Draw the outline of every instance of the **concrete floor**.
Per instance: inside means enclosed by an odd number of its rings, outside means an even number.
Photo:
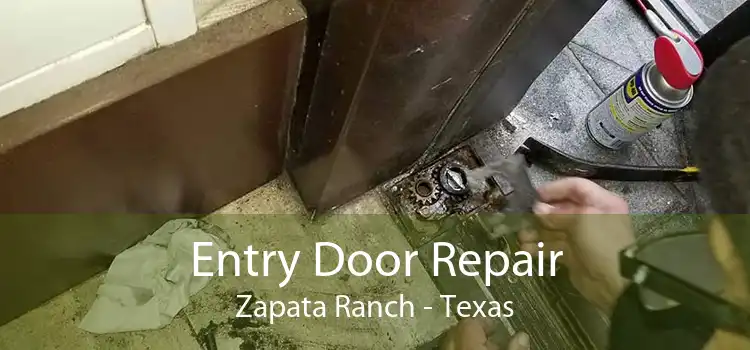
[[[217,340],[220,349],[348,348],[387,349],[412,348],[434,338],[456,321],[441,316],[438,292],[421,264],[410,277],[315,278],[312,273],[313,241],[334,241],[348,250],[383,251],[410,251],[408,243],[389,217],[377,193],[372,192],[326,216],[310,222],[301,203],[286,178],[282,177],[243,197],[208,217],[210,221],[223,228],[237,247],[254,246],[287,251],[303,250],[299,271],[289,285],[279,290],[276,278],[227,277],[215,278],[169,326],[161,330],[108,335],[92,335],[75,327],[91,305],[103,276],[97,276],[0,328],[0,349],[202,349],[193,334],[213,323],[218,325]],[[610,0],[540,77],[509,119],[519,127],[513,134],[499,125],[474,138],[471,143],[484,159],[510,154],[526,136],[532,135],[573,154],[602,161],[636,164],[684,165],[688,158],[683,152],[680,121],[667,123],[632,147],[617,153],[604,152],[588,142],[580,118],[604,96],[651,57],[650,48],[653,35],[622,0]],[[347,294],[373,300],[389,300],[401,293],[425,305],[435,304],[432,314],[419,314],[413,319],[328,319],[325,323],[312,319],[282,319],[272,326],[239,324],[230,320],[236,311],[236,294],[251,292],[263,299],[297,300],[303,297],[330,300],[333,294]],[[664,184],[641,184],[603,183],[608,188],[627,196],[635,213],[689,212],[694,209],[694,190],[688,186]],[[711,2],[689,1],[711,26],[742,2],[738,0]],[[536,169],[533,174],[536,183],[554,178],[551,174]],[[205,13],[218,1],[196,0],[196,6]],[[646,216],[639,225],[645,230],[656,225],[655,217]],[[617,30],[610,30],[611,23],[617,23]]]
[[[397,252],[411,250],[406,240],[390,218],[377,193],[372,191],[355,201],[311,222],[294,190],[285,176],[281,177],[239,199],[207,217],[208,221],[224,229],[233,246],[243,248],[252,244],[256,249],[292,252],[298,250],[302,252],[295,276],[285,288],[278,288],[280,268],[277,264],[270,269],[271,277],[263,278],[225,276],[215,278],[167,328],[161,330],[96,336],[76,328],[93,301],[103,276],[97,276],[0,328],[0,349],[179,349],[183,350],[202,349],[192,333],[199,333],[212,322],[218,325],[217,342],[219,349],[402,349],[413,348],[435,338],[454,323],[454,319],[445,317],[438,291],[422,265],[414,266],[410,277],[399,275],[387,278],[374,274],[363,277],[346,276],[314,277],[314,241],[334,242],[349,252],[361,250],[373,253],[388,250]],[[300,300],[304,297],[331,303],[335,294],[348,294],[354,299],[387,301],[397,299],[399,294],[422,305],[433,305],[433,311],[416,311],[416,318],[353,319],[328,317],[325,322],[311,318],[279,319],[272,326],[238,322],[234,317],[238,308],[236,295],[251,292],[263,300]]]

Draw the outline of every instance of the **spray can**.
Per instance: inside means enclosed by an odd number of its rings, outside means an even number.
[[[599,144],[610,149],[618,149],[636,140],[642,135],[655,128],[664,121],[670,118],[678,111],[688,105],[693,96],[693,84],[703,72],[703,59],[695,43],[683,34],[673,31],[659,37],[654,44],[654,60],[645,64],[613,92],[589,112],[586,118],[586,128],[590,137]]]

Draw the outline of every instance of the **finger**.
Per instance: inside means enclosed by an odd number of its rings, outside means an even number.
[[[565,242],[569,235],[563,231],[550,230],[546,229],[542,229],[540,230],[528,230],[520,232],[518,236],[518,242],[522,249],[528,251],[533,250],[537,250],[536,247],[539,242],[546,242],[544,243],[559,241]]]
[[[479,348],[482,350],[500,350],[500,347],[494,343],[488,341],[484,346],[485,347]]]
[[[519,332],[514,335],[509,344],[507,350],[527,350],[531,348],[531,340],[527,333]]]
[[[498,322],[494,319],[487,317],[482,317],[480,318],[475,318],[481,325],[483,330],[484,330],[486,336],[488,337],[493,334],[496,330],[498,325]]]
[[[596,203],[602,207],[600,208],[607,213],[614,214],[628,214],[629,212],[628,204],[622,197],[610,192],[606,191],[601,193],[597,193],[598,198],[592,198],[592,203]]]
[[[569,201],[580,204],[585,203],[587,198],[600,189],[606,191],[594,182],[582,178],[572,177],[570,178],[566,178],[548,183],[540,187],[537,191],[541,201],[549,203],[554,202]]]
[[[567,242],[563,241],[550,241],[548,242],[541,242],[537,243],[537,250],[540,251],[547,252],[556,251],[565,251],[568,247]]]
[[[530,254],[535,254],[540,251],[539,250],[537,243],[538,242],[535,242],[531,243],[526,243],[521,245],[520,248],[521,251],[524,251]]]
[[[535,257],[540,251],[548,254],[544,257],[546,261],[552,258],[548,255],[552,252],[558,253],[562,252],[562,254],[555,254],[555,261],[559,262],[562,265],[569,266],[569,254],[570,248],[566,241],[554,241],[546,244],[545,242],[523,244],[519,249]]]
[[[519,243],[523,244],[530,243],[534,243],[540,240],[540,236],[538,232],[535,230],[529,229],[528,229],[521,231],[518,235],[518,239]]]
[[[545,252],[554,251],[559,251],[563,249],[568,247],[566,240],[544,240],[532,242],[528,242],[521,244],[519,248],[523,251],[531,253],[535,253],[541,251]]]
[[[489,327],[486,323],[479,319],[472,318],[468,319],[464,319],[460,321],[457,327],[458,340],[460,344],[460,349],[471,349],[487,342],[487,336],[486,327]]]
[[[560,203],[553,205],[539,202],[534,205],[533,210],[542,225],[547,228],[558,230],[565,230],[571,228],[575,224],[576,216],[580,211],[579,207],[574,204],[566,203]]]
[[[548,264],[552,259],[554,253],[554,260],[561,265],[570,266],[570,255],[571,249],[567,241],[551,241],[549,242],[541,242],[543,246],[538,245],[537,252],[544,252],[545,254],[543,257],[544,265]]]
[[[446,335],[441,342],[440,350],[456,350],[457,344],[456,336],[455,334],[456,330],[457,329],[453,328],[448,331]]]
[[[566,241],[569,235],[565,231],[551,230],[547,229],[543,229],[538,231],[538,237],[539,237],[538,241],[546,242],[559,241]]]
[[[585,207],[583,207],[573,202],[566,201],[562,202],[556,202],[548,203],[538,202],[539,205],[534,207],[538,212],[535,212],[536,215],[575,215],[580,214]]]

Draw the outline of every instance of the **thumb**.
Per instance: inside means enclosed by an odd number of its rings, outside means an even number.
[[[527,350],[531,349],[531,340],[528,334],[523,332],[519,332],[514,335],[509,344],[507,350]]]

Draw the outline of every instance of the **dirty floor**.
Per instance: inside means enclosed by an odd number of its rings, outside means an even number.
[[[286,177],[281,177],[239,199],[205,219],[225,230],[237,252],[252,244],[257,250],[281,250],[291,255],[296,250],[302,251],[295,275],[284,288],[279,288],[280,265],[271,266],[270,277],[231,276],[215,277],[207,287],[192,299],[191,304],[163,330],[104,335],[89,334],[76,327],[93,301],[103,276],[97,276],[0,328],[0,349],[169,349],[195,350],[203,349],[193,334],[201,334],[214,327],[218,349],[399,349],[414,348],[435,338],[454,323],[454,319],[444,317],[438,291],[424,268],[415,260],[411,276],[398,275],[388,278],[373,274],[358,278],[345,273],[330,277],[314,277],[314,242],[321,241],[334,242],[348,252],[359,250],[374,252],[411,250],[406,240],[390,218],[377,193],[372,192],[324,217],[310,221],[301,202]],[[331,305],[336,294],[345,294],[360,300],[396,300],[401,293],[408,300],[419,302],[420,306],[434,305],[432,311],[418,310],[415,318],[384,318],[380,319],[327,317],[325,322],[312,318],[279,318],[270,326],[267,321],[235,318],[239,305],[238,294],[252,294],[261,300],[322,300]]]

